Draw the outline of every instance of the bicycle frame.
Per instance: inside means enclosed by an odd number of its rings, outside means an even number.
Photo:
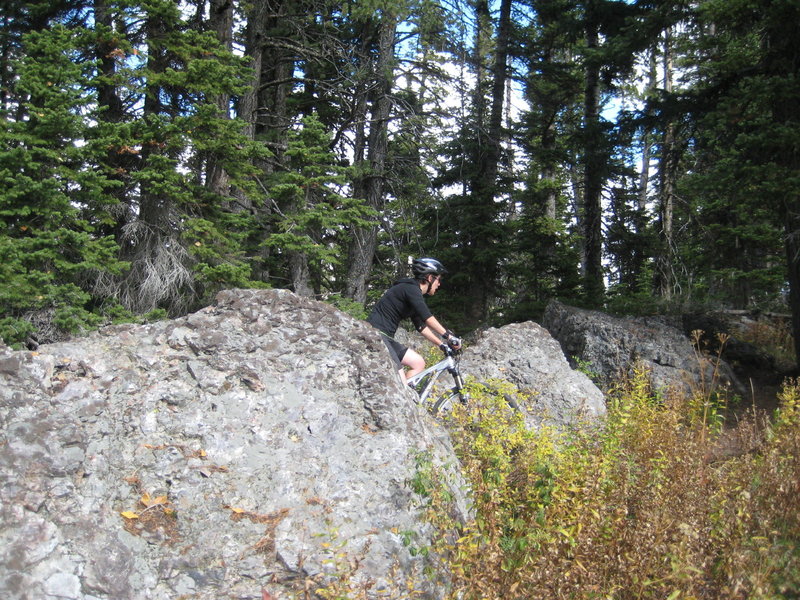
[[[418,394],[418,403],[427,404],[426,408],[434,414],[438,413],[442,410],[448,410],[456,399],[463,403],[469,402],[468,394],[464,390],[464,383],[456,357],[460,351],[448,349],[444,359],[407,380],[407,384]],[[436,400],[427,402],[438,379],[446,371],[452,375],[455,385],[447,391],[441,394],[437,394]],[[501,394],[510,408],[518,412],[524,412],[513,394],[497,390],[492,393]],[[478,383],[491,392],[491,383]]]
[[[450,351],[444,359],[407,380],[407,384],[411,386],[419,394],[420,402],[424,402],[429,396],[435,384],[441,375],[446,371],[452,375],[455,385],[452,391],[461,395],[463,386],[463,380],[454,357],[455,352]],[[418,387],[424,382],[421,389]]]

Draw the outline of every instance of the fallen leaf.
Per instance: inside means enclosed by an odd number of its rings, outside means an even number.
[[[135,512],[129,511],[125,511],[120,513],[124,518],[129,519],[137,519],[140,517]]]
[[[164,505],[169,503],[167,496],[160,496],[153,498],[147,493],[143,493],[145,494],[140,498],[140,503],[144,506],[148,508],[155,506]]]

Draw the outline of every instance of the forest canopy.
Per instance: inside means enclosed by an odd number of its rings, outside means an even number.
[[[10,345],[44,342],[110,322],[182,314],[208,304],[218,290],[231,287],[284,287],[362,313],[390,282],[406,273],[409,256],[435,255],[450,271],[433,305],[459,331],[539,317],[549,299],[612,311],[646,313],[704,307],[790,311],[800,342],[800,62],[800,4],[787,0],[610,1],[518,0],[194,0],[176,3],[171,0],[6,0],[0,9],[0,108],[3,118],[0,162],[0,337]]]

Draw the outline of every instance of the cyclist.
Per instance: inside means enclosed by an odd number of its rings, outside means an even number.
[[[401,321],[406,318],[410,318],[419,332],[432,343],[444,350],[450,348],[459,349],[462,341],[446,328],[434,317],[424,301],[424,296],[433,296],[440,286],[442,277],[447,271],[441,263],[433,258],[419,258],[412,262],[411,269],[414,277],[401,279],[387,290],[375,306],[367,320],[380,331],[403,381],[424,370],[425,366],[424,358],[420,354],[396,341],[394,337]],[[406,372],[403,367],[409,367]]]

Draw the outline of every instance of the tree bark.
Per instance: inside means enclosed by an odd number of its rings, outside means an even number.
[[[672,297],[674,284],[673,267],[674,242],[673,237],[673,218],[675,187],[675,182],[677,174],[677,154],[675,134],[675,124],[671,122],[666,125],[662,140],[661,156],[659,166],[660,195],[659,202],[659,222],[660,250],[656,263],[656,293],[661,297],[668,300]],[[671,35],[669,29],[665,32],[663,64],[665,93],[672,93],[673,64]]]
[[[116,73],[116,57],[121,51],[111,38],[98,38],[96,52],[104,82],[98,88],[98,105],[104,109],[98,114],[105,123],[120,123],[126,120],[125,110],[114,81]],[[136,168],[140,157],[132,153],[124,152],[118,147],[108,148],[106,158],[110,173],[109,178],[120,184],[110,191],[119,202],[115,223],[109,227],[108,233],[114,235],[116,239],[121,239],[123,229],[132,213],[130,205],[129,172]],[[94,0],[94,12],[96,23],[111,32],[115,32],[112,15],[108,9],[108,0]]]
[[[800,39],[796,34],[797,24],[800,20],[800,8],[797,3],[785,2],[772,4],[766,20],[765,58],[764,62],[767,75],[779,83],[780,94],[772,94],[772,117],[777,130],[790,133],[791,145],[779,143],[772,157],[774,164],[779,165],[786,176],[781,186],[774,186],[779,196],[780,215],[785,225],[785,243],[789,289],[789,306],[792,317],[792,329],[796,360],[796,365],[800,365],[800,187],[793,178],[800,170],[800,144],[797,133],[800,129],[800,50]]]
[[[240,100],[238,108],[238,116],[247,124],[245,131],[250,140],[255,138],[258,114],[258,100],[261,84],[264,41],[264,33],[268,11],[268,3],[264,0],[255,0],[252,5],[252,9],[248,14],[245,35],[245,54],[249,59],[249,63],[253,76],[247,91]]]
[[[599,97],[600,92],[599,63],[594,54],[599,46],[599,25],[596,11],[595,0],[590,0],[587,4],[585,30],[588,57],[585,64],[584,113],[585,143],[583,187],[584,208],[584,293],[586,301],[591,305],[601,305],[604,294],[604,283],[602,261],[602,209],[601,202],[604,158],[601,148],[600,106]]]
[[[102,114],[105,120],[111,122],[120,122],[124,117],[123,105],[113,81],[116,70],[116,63],[115,56],[120,50],[112,39],[107,39],[98,40],[97,57],[100,62],[100,70],[105,81],[98,89],[98,103],[105,108]],[[96,23],[105,27],[110,31],[114,31],[114,25],[111,14],[108,9],[107,0],[94,0],[94,14]]]
[[[646,210],[649,190],[650,174],[650,163],[652,155],[653,142],[652,141],[652,132],[648,129],[644,129],[642,136],[642,146],[641,169],[639,179],[638,210],[640,214],[644,214]],[[650,52],[647,89],[651,92],[655,91],[657,84],[657,67],[656,54],[657,50],[654,46]],[[642,233],[638,229],[636,233]]]
[[[254,0],[248,13],[245,34],[245,54],[248,58],[253,77],[247,91],[240,100],[238,107],[238,116],[246,122],[245,133],[252,140],[262,137],[269,130],[265,115],[267,111],[263,89],[269,86],[271,69],[278,60],[267,48],[269,32],[275,21],[275,16],[280,8],[281,0]],[[270,222],[273,211],[273,201],[268,196],[262,205],[253,206],[248,199],[241,197],[238,203],[243,210],[251,210],[256,216],[257,230],[252,233],[256,240],[261,241],[270,235]],[[270,255],[269,247],[261,243],[255,251],[262,260],[253,264],[252,275],[255,280],[269,281],[271,274],[266,265]],[[271,173],[274,165],[267,161],[260,161],[256,166],[265,174]]]
[[[384,205],[385,172],[388,147],[388,126],[391,110],[391,92],[393,84],[393,68],[395,57],[394,49],[396,33],[397,19],[395,15],[385,12],[380,16],[379,29],[378,56],[374,76],[375,94],[372,104],[365,169],[368,170],[359,183],[360,187],[369,206],[381,213]],[[361,304],[367,301],[367,283],[377,245],[378,223],[368,227],[354,229],[348,257],[348,274],[345,295]]]
[[[230,50],[233,45],[233,0],[210,0],[210,24],[216,33],[217,38],[224,47]],[[206,162],[206,187],[214,193],[224,197],[229,195],[230,187],[228,175],[218,162],[217,157],[210,153]],[[230,96],[226,94],[220,94],[214,100],[223,118],[230,118]]]
[[[468,239],[462,250],[463,267],[461,271],[468,279],[469,291],[464,296],[464,310],[467,328],[474,327],[485,321],[490,311],[498,277],[498,244],[502,242],[498,237],[496,228],[499,209],[496,200],[499,195],[498,178],[503,148],[502,143],[505,136],[503,124],[509,41],[511,32],[511,14],[512,0],[502,0],[496,30],[493,24],[488,1],[482,0],[476,3],[476,17],[478,25],[475,36],[476,83],[472,111],[476,129],[475,165],[469,182],[469,193],[462,210],[473,213],[463,218],[470,228],[462,233]],[[490,40],[495,32],[493,49]]]

